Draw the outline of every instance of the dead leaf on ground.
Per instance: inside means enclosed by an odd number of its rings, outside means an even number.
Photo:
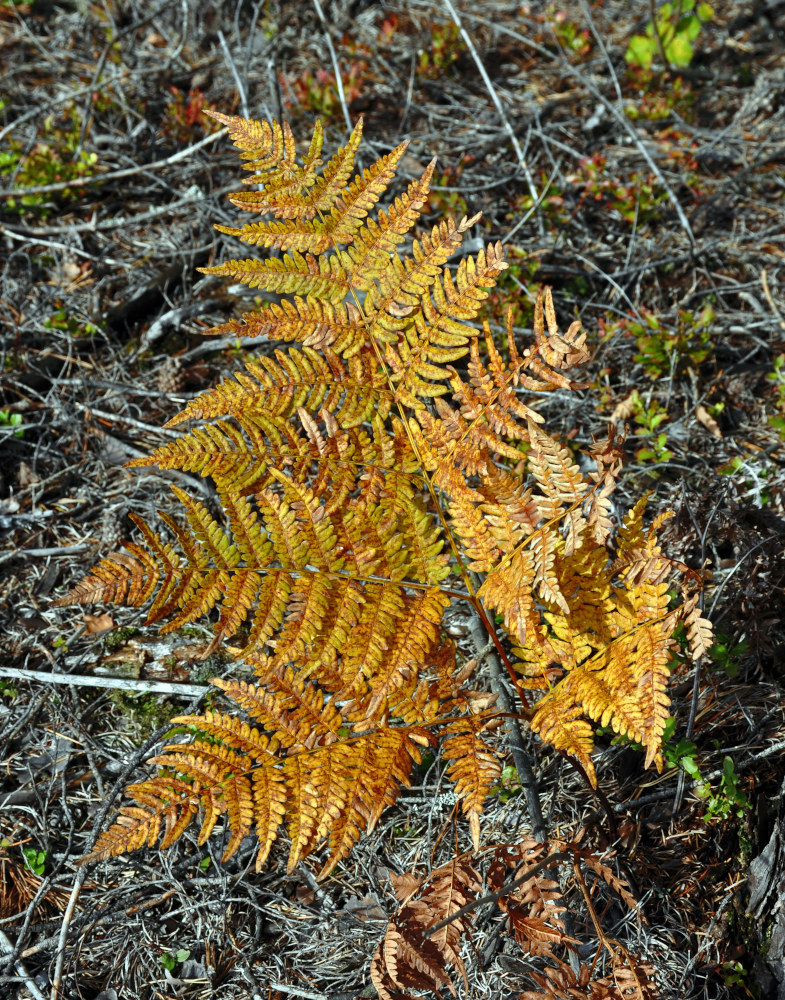
[[[85,625],[85,630],[87,634],[95,634],[107,631],[115,628],[113,618],[107,613],[96,615],[86,614],[84,615]]]
[[[723,436],[721,431],[717,422],[702,405],[698,405],[695,410],[696,419],[717,439],[721,440]]]

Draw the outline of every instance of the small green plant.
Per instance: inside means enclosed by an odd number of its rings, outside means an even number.
[[[520,793],[521,787],[517,770],[514,766],[508,765],[503,768],[498,782],[491,787],[490,794],[494,794],[498,796],[500,802],[505,803],[511,798]]]
[[[726,756],[723,761],[723,773],[718,790],[713,790],[705,780],[696,790],[696,794],[706,801],[707,807],[704,817],[707,821],[729,819],[733,814],[739,819],[743,818],[745,810],[750,808],[750,803],[746,795],[740,789],[732,757]]]
[[[615,210],[626,222],[640,226],[655,219],[658,214],[660,204],[667,198],[667,193],[659,187],[654,176],[635,172],[623,180],[607,172],[607,158],[599,151],[588,157],[581,158],[577,171],[570,176],[569,180],[574,186],[583,187],[575,211],[579,210],[587,199],[600,203],[607,209]]]
[[[11,699],[17,698],[18,690],[14,685],[7,681],[0,679],[0,697]]]
[[[651,437],[649,444],[639,449],[636,453],[636,457],[639,462],[652,462],[656,464],[667,461],[673,457],[673,452],[667,449],[667,432],[658,431],[659,426],[670,418],[668,413],[660,404],[653,400],[644,403],[637,389],[633,393],[630,401],[633,406],[633,417],[636,423],[642,430],[643,435]]]
[[[690,84],[678,76],[666,82],[658,80],[653,70],[634,66],[628,68],[624,83],[626,93],[630,96],[625,100],[624,109],[625,113],[631,120],[660,121],[670,118],[675,111],[686,120],[690,120],[692,108],[695,102],[695,93]]]
[[[564,193],[563,189],[555,183],[553,177],[542,171],[539,178],[539,195],[536,201],[537,209],[548,224],[552,232],[565,226],[569,220]],[[511,199],[511,209],[504,217],[513,224],[519,222],[521,216],[531,212],[535,205],[535,200],[527,191]]]
[[[682,737],[674,744],[673,739],[675,734],[676,722],[675,718],[670,717],[666,723],[663,735],[663,757],[667,766],[673,768],[680,768],[689,776],[695,780],[700,780],[700,770],[697,760],[697,747],[695,743]]]
[[[22,852],[27,866],[31,872],[40,877],[44,876],[45,867],[48,854],[44,851],[40,851],[35,848],[29,848],[23,848]]]
[[[92,336],[101,332],[99,327],[86,320],[81,320],[69,313],[65,307],[62,306],[44,322],[44,328],[62,331],[75,338],[80,338]]]
[[[159,960],[164,969],[173,972],[177,965],[186,961],[190,956],[190,949],[178,949],[177,953],[162,954]]]
[[[461,53],[465,48],[465,44],[460,37],[460,30],[458,26],[451,22],[446,24],[433,24],[431,42],[429,49],[420,49],[418,53],[418,60],[415,71],[420,78],[429,79],[436,79],[443,75],[459,57]]]
[[[340,112],[340,102],[335,73],[319,68],[314,72],[307,68],[297,77],[280,76],[282,87],[289,96],[284,99],[284,105],[291,110],[299,108],[305,111],[313,112],[328,120],[335,118]],[[362,94],[367,78],[368,71],[365,62],[355,59],[349,65],[341,80],[345,99],[348,105]]]
[[[749,644],[743,641],[736,641],[721,631],[717,631],[715,635],[717,641],[710,647],[708,654],[716,667],[730,677],[736,677],[739,672],[739,663],[749,650]]]
[[[12,183],[16,190],[61,182],[69,182],[68,186],[56,194],[59,199],[68,200],[79,197],[83,191],[78,182],[92,175],[97,161],[97,154],[80,148],[81,134],[81,118],[75,107],[70,104],[59,118],[49,114],[44,120],[41,137],[30,150],[26,151],[22,142],[9,136],[6,150],[0,150],[0,177],[8,178],[6,183]],[[39,193],[6,198],[6,208],[21,214],[30,209],[37,210],[42,217],[46,217],[52,208],[52,195]]]
[[[591,50],[591,31],[587,28],[582,28],[568,17],[565,11],[557,9],[555,4],[549,4],[545,15],[562,49],[569,54],[581,57],[588,55]]]
[[[777,410],[776,414],[768,418],[768,423],[778,431],[785,438],[785,354],[780,354],[774,360],[774,368],[766,377],[773,385],[775,405]]]
[[[730,961],[723,963],[719,971],[724,983],[728,986],[741,986],[749,996],[753,996],[748,987],[748,974],[741,961]]]
[[[679,373],[696,368],[711,354],[710,328],[715,316],[713,306],[706,302],[699,311],[678,310],[675,332],[659,325],[652,334],[642,330],[637,338],[638,350],[635,360],[643,364],[650,378],[659,378],[673,370]]]
[[[696,4],[695,0],[677,0],[677,3],[665,2],[655,18],[655,22],[648,24],[643,35],[634,35],[631,39],[624,57],[628,64],[648,69],[657,57],[663,53],[669,66],[688,67],[694,56],[694,43],[700,32],[703,24],[712,21],[714,14],[713,8],[706,2]]]
[[[681,769],[695,783],[694,790],[697,796],[705,801],[707,807],[703,818],[708,822],[727,819],[734,815],[739,819],[743,818],[745,810],[750,808],[749,800],[739,787],[738,779],[732,758],[727,755],[723,761],[723,773],[719,787],[715,790],[702,776],[698,760],[698,750],[696,744],[690,740],[683,738],[674,743],[676,721],[671,716],[666,723],[663,735],[663,758],[669,767]]]
[[[8,409],[0,409],[0,426],[17,427],[22,424],[23,420],[21,413],[12,412]],[[23,436],[24,430],[18,429],[14,431],[13,436],[19,438]]]
[[[698,311],[678,310],[675,324],[668,324],[660,317],[642,307],[637,317],[626,317],[600,321],[601,337],[604,342],[619,334],[635,340],[637,350],[633,360],[644,367],[645,372],[653,382],[672,375],[681,375],[690,370],[694,370],[711,354],[711,326],[715,314],[712,304],[707,302]],[[785,408],[785,381],[782,401]]]

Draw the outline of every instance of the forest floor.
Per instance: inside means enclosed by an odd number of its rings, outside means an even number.
[[[410,139],[395,193],[439,157],[426,219],[484,213],[472,236],[503,240],[510,265],[488,308],[495,329],[509,303],[523,344],[539,285],[551,285],[561,324],[581,319],[592,355],[581,393],[555,394],[543,407],[549,432],[584,448],[611,423],[628,428],[621,496],[626,504],[651,489],[650,513],[676,511],[663,536],[666,553],[706,572],[705,610],[718,640],[700,669],[677,664],[670,689],[675,727],[664,772],[643,771],[641,754],[601,736],[596,767],[618,825],[609,829],[590,790],[530,736],[543,808],[553,834],[615,848],[646,919],[609,911],[607,931],[655,964],[663,998],[785,997],[784,849],[782,791],[785,754],[785,171],[785,1],[716,0],[685,56],[686,26],[666,55],[689,64],[665,70],[644,2],[456,2],[466,36],[456,28],[448,0],[341,1],[309,3],[107,0],[0,4],[0,644],[0,996],[115,1000],[180,997],[370,998],[369,962],[396,904],[387,873],[422,872],[452,856],[454,797],[442,789],[438,762],[427,768],[328,880],[317,884],[308,864],[249,873],[250,848],[224,866],[189,833],[167,852],[147,850],[80,870],[74,864],[112,810],[168,718],[194,705],[215,665],[200,662],[206,631],[156,638],[137,610],[58,608],[52,602],[132,531],[129,511],[152,519],[168,494],[165,477],[123,464],[169,439],[162,427],[193,395],[229,375],[256,346],[202,337],[205,330],[239,311],[255,294],[195,271],[237,253],[212,224],[238,225],[225,194],[237,187],[237,156],[201,109],[288,119],[303,143],[321,114],[331,152],[362,113],[365,162]],[[531,986],[529,958],[481,919],[457,994],[473,999],[516,997]],[[513,782],[490,801],[482,820],[485,842],[504,842],[528,832],[522,797]],[[162,694],[122,689],[122,678],[162,684]],[[86,687],[78,677],[103,677],[113,687]]]

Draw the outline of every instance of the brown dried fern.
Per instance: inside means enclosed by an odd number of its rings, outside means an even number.
[[[595,973],[592,966],[580,964],[577,974],[556,952],[576,951],[580,941],[568,935],[560,915],[565,912],[559,882],[547,876],[547,869],[571,860],[581,887],[585,888],[583,869],[591,871],[635,911],[636,905],[625,881],[616,875],[608,863],[609,856],[601,857],[575,843],[556,839],[544,844],[528,839],[517,845],[503,845],[493,850],[485,881],[491,894],[479,896],[483,881],[479,868],[482,859],[478,853],[463,855],[433,871],[424,879],[411,875],[390,877],[401,904],[391,919],[371,965],[371,978],[381,1000],[419,1000],[410,990],[425,990],[439,994],[443,986],[456,995],[449,969],[454,967],[466,983],[466,973],[460,953],[461,943],[470,937],[478,908],[490,906],[504,914],[507,927],[524,954],[546,960],[543,973],[533,969],[528,975],[541,988],[520,993],[521,1000],[563,1000],[585,997],[595,1000],[657,1000],[653,967],[600,933],[600,950],[606,949],[613,970],[610,978]],[[597,920],[589,894],[585,894],[592,920]]]

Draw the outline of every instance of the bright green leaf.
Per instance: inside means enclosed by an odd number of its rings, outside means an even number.
[[[666,48],[666,55],[669,61],[674,65],[682,67],[689,66],[693,55],[693,48],[689,39],[683,34],[678,34]]]
[[[631,39],[627,50],[625,54],[625,59],[628,63],[632,63],[643,68],[649,68],[653,60],[653,44],[651,40],[641,35],[635,35]]]

